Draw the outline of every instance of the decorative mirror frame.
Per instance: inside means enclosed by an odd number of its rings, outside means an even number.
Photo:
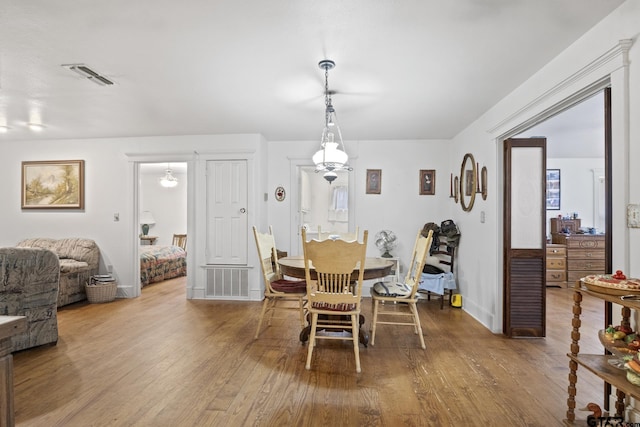
[[[488,172],[486,166],[483,166],[481,170],[481,191],[482,199],[485,200],[487,199],[487,184],[488,176],[487,178]]]
[[[454,180],[454,199],[455,203],[458,203],[459,199],[459,179],[457,175]]]
[[[467,153],[464,157],[461,166],[459,185],[460,195],[460,203],[463,211],[468,212],[472,210],[475,200],[477,184],[477,169],[474,157],[471,153]],[[468,162],[472,162],[469,168]]]

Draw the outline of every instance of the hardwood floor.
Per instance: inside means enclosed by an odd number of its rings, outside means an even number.
[[[315,425],[376,426],[550,426],[561,425],[566,412],[572,293],[569,289],[548,288],[547,337],[543,339],[510,339],[491,333],[462,310],[446,307],[441,311],[437,298],[418,304],[428,350],[422,350],[411,328],[380,325],[375,347],[361,348],[362,374],[356,374],[350,342],[320,341],[309,372],[304,369],[307,347],[299,342],[299,325],[296,313],[265,328],[258,340],[253,340],[261,302],[186,300],[184,277],[144,287],[142,297],[103,304],[76,304],[59,309],[59,344],[27,350],[14,355],[16,421],[18,426],[311,426]],[[603,323],[603,304],[585,296],[581,350],[601,353],[596,333]],[[603,385],[584,370],[579,375],[577,401],[579,408],[592,401],[602,403]],[[365,316],[370,317],[371,308],[368,297],[363,304]],[[586,419],[586,412],[578,412],[578,418]]]

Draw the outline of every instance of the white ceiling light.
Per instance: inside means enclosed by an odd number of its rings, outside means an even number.
[[[325,122],[321,139],[321,149],[313,155],[312,159],[316,167],[316,172],[324,172],[323,177],[330,183],[337,178],[336,171],[343,170],[353,170],[348,164],[348,156],[345,150],[340,129],[338,125],[335,110],[332,104],[331,95],[328,88],[328,70],[335,68],[335,62],[327,59],[319,62],[319,67],[325,70]]]
[[[168,165],[166,171],[164,176],[163,176],[159,179],[160,185],[166,188],[172,188],[177,186],[178,184],[178,180],[174,175],[173,177],[172,171],[169,164]]]
[[[0,133],[7,133],[9,129],[9,127],[8,126],[0,125]]]

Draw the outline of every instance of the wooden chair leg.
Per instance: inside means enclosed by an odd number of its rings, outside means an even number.
[[[351,315],[352,331],[352,338],[354,349],[355,360],[356,366],[356,372],[361,373],[360,359],[359,354],[359,333],[358,335],[359,327],[359,315]]]
[[[316,343],[316,330],[318,318],[318,313],[312,313],[311,330],[310,336],[308,344],[308,352],[306,364],[306,369],[309,370],[311,369],[311,360],[314,347]]]
[[[371,338],[370,343],[373,347],[375,344],[375,340],[377,321],[378,313],[379,305],[378,307],[379,301],[376,299],[372,298],[373,306],[373,311],[371,325]]]
[[[263,303],[261,313],[259,319],[259,321],[254,339],[258,339],[264,317],[268,307],[269,303],[269,298],[265,297]]]
[[[301,297],[299,298],[299,302],[300,320],[301,328],[303,328],[306,326],[305,323],[304,302],[303,297]]]
[[[414,321],[420,341],[422,349],[426,349],[426,344],[425,344],[422,330],[420,321],[419,316],[415,302],[410,302],[409,305],[414,316]]]

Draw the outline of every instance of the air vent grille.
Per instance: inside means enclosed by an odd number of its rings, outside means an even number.
[[[62,66],[76,73],[98,85],[102,86],[106,86],[113,85],[114,82],[97,72],[93,70],[85,64],[63,64]]]

